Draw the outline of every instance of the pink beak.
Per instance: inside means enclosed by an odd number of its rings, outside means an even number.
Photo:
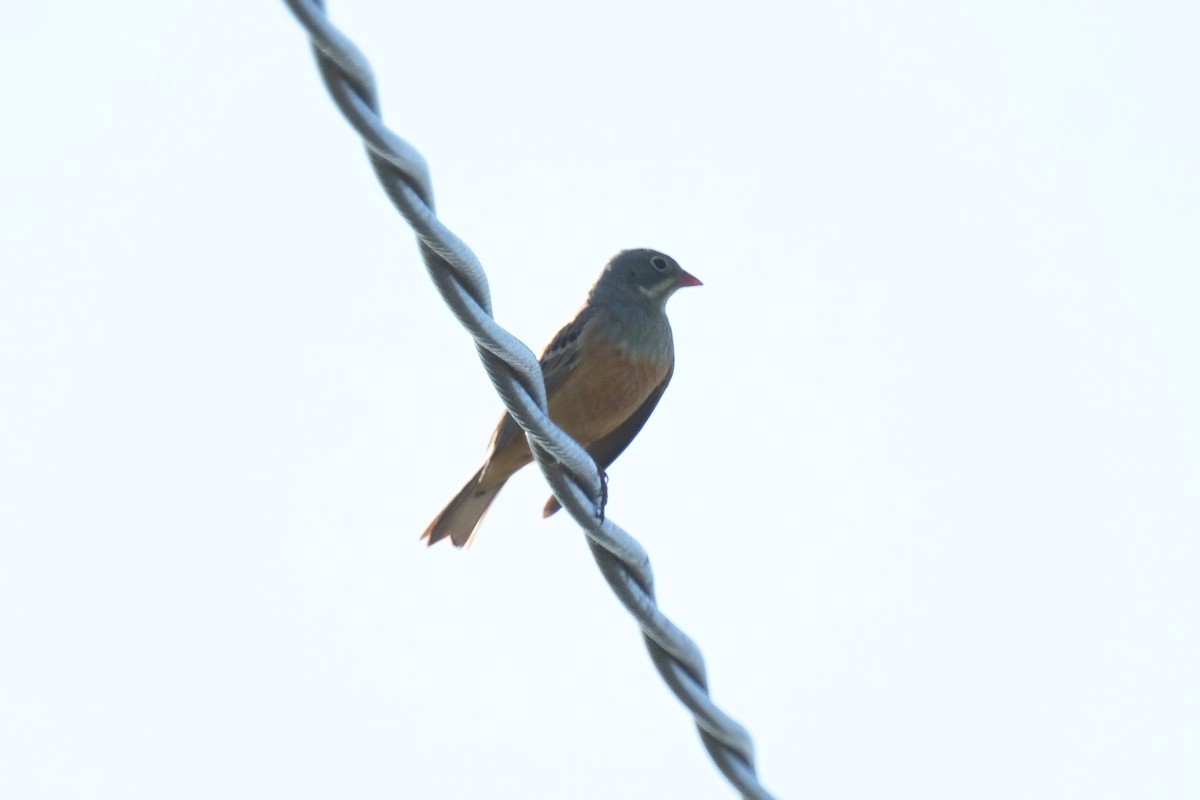
[[[679,286],[682,288],[686,287],[701,286],[703,285],[699,279],[687,272],[681,269],[679,279]]]

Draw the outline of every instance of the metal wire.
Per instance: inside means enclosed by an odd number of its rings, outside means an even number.
[[[635,539],[607,518],[601,521],[599,509],[600,476],[589,453],[548,419],[543,379],[537,357],[526,345],[493,321],[487,277],[474,253],[437,219],[427,165],[420,153],[384,126],[380,119],[373,75],[369,63],[353,42],[331,24],[320,0],[284,0],[308,33],[319,70],[336,105],[363,139],[369,159],[387,195],[415,231],[426,268],[451,311],[473,337],[486,370],[508,410],[527,435],[533,453],[556,497],[586,533],[594,558],[617,597],[638,622],[652,660],[665,682],[694,716],[700,736],[713,761],[745,798],[771,800],[772,795],[760,784],[755,771],[752,742],[746,730],[714,704],[708,693],[705,666],[698,646],[658,610],[648,555]]]

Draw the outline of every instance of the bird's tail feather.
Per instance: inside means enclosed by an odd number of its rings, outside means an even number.
[[[502,482],[494,486],[480,486],[481,468],[429,526],[420,538],[428,540],[428,546],[448,537],[454,546],[460,548],[468,544],[474,536],[486,512],[505,483]]]

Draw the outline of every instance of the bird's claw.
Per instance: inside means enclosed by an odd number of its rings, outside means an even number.
[[[599,474],[600,478],[600,502],[597,511],[600,523],[603,523],[605,519],[605,510],[608,500],[608,476],[606,470],[600,470]]]

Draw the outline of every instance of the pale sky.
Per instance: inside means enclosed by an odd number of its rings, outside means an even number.
[[[497,319],[537,351],[578,306],[607,258],[627,246],[661,248],[706,283],[670,301],[678,357],[674,381],[647,427],[611,470],[609,514],[650,551],[662,607],[704,650],[714,699],[755,736],[761,780],[782,798],[1200,798],[1200,254],[1200,7],[1189,2],[759,3],[395,3],[331,0],[330,15],[374,63],[385,120],[429,158],[441,215],[488,269]],[[501,407],[466,336],[435,294],[409,231],[376,185],[360,145],[325,93],[301,30],[282,3],[71,3],[14,5],[0,36],[0,478],[0,798],[731,798],[569,517],[539,518],[547,487],[533,468],[509,483],[469,551],[424,547],[417,536],[478,466]]]

